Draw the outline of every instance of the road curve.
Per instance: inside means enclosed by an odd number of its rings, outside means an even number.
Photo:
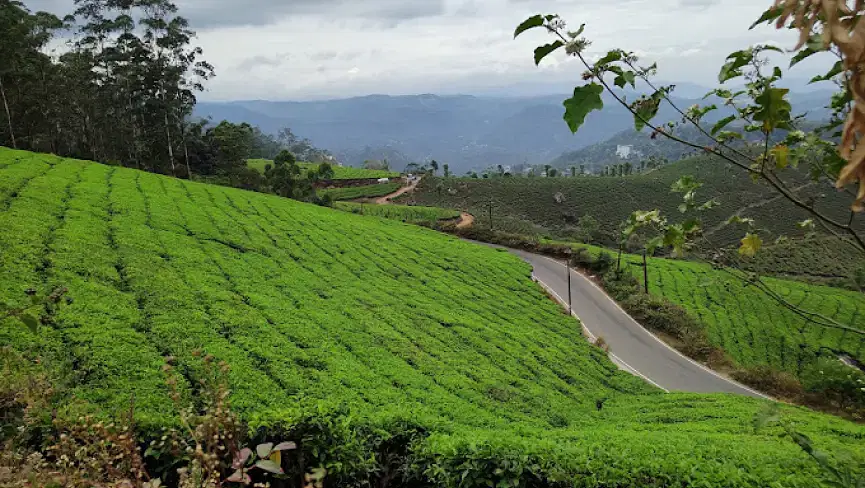
[[[706,367],[686,357],[662,341],[644,328],[632,318],[596,284],[578,272],[571,270],[571,295],[573,311],[593,337],[602,337],[610,347],[611,359],[624,369],[628,370],[664,390],[706,393],[731,393],[766,399],[770,397],[722,376]],[[507,249],[533,266],[533,277],[567,304],[568,293],[567,270],[565,264],[548,257],[519,250]]]

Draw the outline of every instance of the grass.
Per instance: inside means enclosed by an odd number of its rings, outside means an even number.
[[[442,220],[456,219],[460,216],[460,212],[450,209],[431,207],[396,205],[365,205],[360,203],[348,202],[338,202],[334,204],[334,208],[356,214],[379,217],[396,220],[409,223],[433,223]]]
[[[175,417],[161,366],[168,356],[174,357],[180,390],[192,397],[202,374],[202,359],[190,354],[198,348],[230,364],[231,400],[245,421],[260,429],[302,434],[307,460],[329,466],[329,476],[351,481],[392,461],[406,473],[405,486],[485,486],[490,482],[518,486],[814,486],[820,475],[815,465],[776,428],[755,434],[750,422],[765,402],[731,395],[666,394],[617,369],[600,349],[585,342],[578,326],[530,280],[530,267],[512,255],[392,220],[372,219],[263,194],[190,182],[132,170],[0,148],[0,300],[21,301],[27,288],[47,289],[61,283],[75,302],[60,309],[56,325],[41,327],[36,335],[18,324],[0,323],[0,342],[44,359],[44,364],[68,380],[68,397],[114,412],[126,411],[134,394],[136,424],[151,435]],[[786,405],[781,411],[821,448],[834,456],[850,455],[854,465],[865,461],[865,427]]]
[[[400,177],[400,173],[382,170],[371,170],[367,169],[343,166],[334,166],[334,180],[355,179],[367,179],[390,178]],[[263,173],[267,164],[273,164],[271,160],[261,159],[251,159],[246,162],[249,167],[256,169]],[[299,165],[303,171],[312,169],[317,170],[319,164],[299,162]]]
[[[319,196],[329,195],[334,201],[358,199],[361,198],[372,198],[379,197],[390,194],[398,190],[402,185],[399,183],[384,183],[380,184],[317,190]]]
[[[577,222],[583,215],[590,215],[601,223],[601,239],[606,245],[615,242],[619,226],[633,211],[659,209],[671,220],[683,218],[677,209],[683,195],[670,192],[670,186],[683,175],[691,175],[704,184],[697,194],[700,201],[716,198],[721,205],[702,214],[707,238],[718,245],[735,245],[744,234],[743,229],[723,224],[731,215],[739,211],[746,217],[752,217],[765,230],[764,241],[769,242],[779,235],[800,236],[804,233],[795,224],[807,218],[807,214],[790,203],[773,198],[775,194],[763,185],[752,182],[746,174],[724,163],[704,157],[695,157],[674,163],[649,173],[618,178],[607,177],[507,178],[424,178],[412,195],[403,198],[414,199],[419,205],[433,205],[464,210],[476,216],[478,225],[489,227],[489,214],[492,209],[493,228],[514,233],[569,239],[575,238]],[[801,175],[790,180],[790,186],[798,188],[801,197],[822,191],[826,197],[816,207],[841,222],[849,219],[849,201],[835,191],[826,191],[808,183]]]
[[[727,272],[702,263],[660,258],[648,258],[649,292],[667,299],[681,306],[706,326],[710,343],[725,350],[741,367],[767,366],[799,376],[821,356],[836,357],[843,352],[865,364],[865,336],[821,325],[829,322],[816,318],[810,320]],[[764,281],[767,287],[790,304],[812,313],[816,313],[853,328],[865,331],[865,298],[862,293],[795,281],[764,277]],[[622,261],[639,281],[643,283],[642,257],[624,253]],[[603,249],[593,246],[573,245],[589,249],[596,256]],[[605,250],[615,256],[614,251]]]

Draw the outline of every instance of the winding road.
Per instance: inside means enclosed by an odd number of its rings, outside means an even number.
[[[644,328],[632,318],[612,299],[592,281],[577,271],[571,270],[571,296],[573,313],[582,323],[590,338],[602,337],[609,346],[611,359],[620,367],[667,391],[710,393],[733,393],[765,399],[769,397],[723,376],[681,354]],[[533,277],[562,303],[567,305],[568,285],[568,269],[565,264],[548,257],[519,250],[507,249],[533,266]],[[502,246],[478,243],[497,248]]]

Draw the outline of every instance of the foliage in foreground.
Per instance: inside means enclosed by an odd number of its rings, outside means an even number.
[[[61,282],[75,300],[56,314],[56,323],[33,331],[3,322],[0,339],[66,381],[56,414],[63,417],[94,409],[121,416],[134,398],[133,421],[143,440],[154,439],[182,418],[164,381],[172,378],[181,401],[196,400],[199,382],[207,376],[204,360],[191,354],[199,349],[232,367],[227,375],[231,404],[254,438],[295,439],[306,466],[323,466],[334,486],[505,486],[661,486],[708,483],[718,486],[812,486],[822,476],[816,466],[776,430],[755,435],[747,425],[764,402],[730,395],[664,394],[614,366],[601,350],[584,341],[580,328],[529,279],[529,267],[514,256],[401,223],[363,217],[257,193],[198,184],[120,168],[2,149],[0,153],[0,297],[17,301],[27,286],[49,289]],[[862,426],[792,407],[782,410],[833,457],[849,455],[856,464],[865,460]],[[167,356],[176,358],[172,371],[161,369]]]
[[[0,462],[0,486],[11,488],[37,486],[76,487],[156,488],[175,485],[181,488],[215,488],[240,485],[269,486],[269,481],[303,479],[305,488],[319,488],[326,473],[325,468],[313,467],[308,472],[298,471],[298,457],[289,454],[298,447],[295,442],[262,442],[252,449],[243,445],[251,439],[231,407],[225,375],[229,368],[224,361],[216,364],[212,356],[204,356],[204,377],[200,382],[194,405],[183,406],[172,377],[165,382],[172,390],[172,401],[181,413],[178,425],[163,430],[161,437],[151,440],[144,448],[134,425],[134,397],[126,413],[112,417],[98,413],[73,417],[58,416],[51,411],[68,392],[54,382],[38,363],[29,361],[7,347],[0,349],[0,411],[3,415]],[[173,368],[167,363],[163,369],[170,374]],[[150,474],[160,471],[159,478]]]

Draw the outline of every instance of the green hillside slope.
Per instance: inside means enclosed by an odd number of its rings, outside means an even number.
[[[231,400],[244,419],[258,426],[305,436],[302,447],[309,459],[328,466],[328,481],[336,486],[361,485],[390,463],[398,463],[404,486],[740,486],[814,486],[818,471],[814,463],[775,428],[755,435],[750,420],[764,402],[723,395],[664,394],[617,368],[581,335],[579,325],[546,297],[529,278],[529,267],[512,255],[394,221],[373,219],[262,194],[200,184],[126,169],[0,148],[0,300],[19,301],[27,288],[45,289],[63,283],[75,301],[61,310],[54,325],[41,327],[36,335],[12,322],[0,324],[0,342],[45,358],[45,364],[69,378],[70,396],[113,411],[126,411],[134,394],[137,425],[151,434],[175,417],[161,366],[168,356],[175,358],[181,390],[192,396],[202,373],[202,360],[190,354],[199,348],[230,364]],[[850,453],[856,466],[865,461],[865,427],[787,406],[783,410],[817,445],[833,454]]]
[[[489,226],[490,206],[494,228],[521,233],[546,234],[555,237],[571,237],[578,220],[582,215],[590,215],[599,221],[607,241],[614,243],[619,224],[635,210],[659,209],[672,220],[682,218],[677,209],[683,195],[670,192],[670,186],[682,176],[691,175],[705,185],[697,191],[701,201],[716,198],[721,205],[702,214],[707,236],[714,242],[725,245],[733,244],[742,238],[742,229],[727,226],[723,223],[737,210],[753,218],[768,231],[766,241],[779,234],[794,236],[803,234],[796,224],[807,218],[807,214],[785,201],[774,198],[775,194],[763,186],[755,183],[744,172],[703,156],[677,162],[650,173],[619,178],[610,177],[504,178],[481,179],[465,178],[424,178],[411,198],[421,205],[435,205],[461,209],[478,216],[478,225]],[[789,186],[797,188],[802,198],[819,193],[826,196],[817,206],[835,218],[849,219],[848,200],[830,188],[818,187],[801,177],[798,181],[791,181]],[[440,182],[444,189],[438,191]]]
[[[432,207],[393,205],[381,205],[369,204],[365,205],[361,203],[349,202],[335,202],[333,208],[362,215],[379,217],[413,223],[434,223],[441,220],[457,219],[461,214],[455,210]]]
[[[344,166],[333,166],[335,180],[348,179],[366,179],[391,178],[400,176],[400,173],[382,170],[375,170]],[[274,163],[270,160],[262,159],[251,159],[246,162],[248,166],[263,173],[266,165]],[[319,164],[298,162],[302,170],[317,169]]]
[[[381,184],[356,186],[318,190],[317,195],[322,196],[329,195],[333,201],[349,200],[361,198],[372,198],[384,196],[394,192],[402,186],[400,183],[383,183]]]
[[[712,344],[723,349],[742,367],[768,366],[800,376],[814,367],[819,357],[836,358],[843,353],[865,364],[865,336],[837,328],[842,325],[865,331],[865,297],[862,293],[783,279],[762,278],[767,287],[790,306],[760,292],[734,275],[706,264],[672,259],[648,258],[649,291],[683,307],[705,326]],[[622,262],[642,284],[643,280],[642,256],[623,254]],[[593,257],[610,250],[579,244],[574,248],[586,248]],[[803,316],[800,311],[809,312],[820,316]]]

